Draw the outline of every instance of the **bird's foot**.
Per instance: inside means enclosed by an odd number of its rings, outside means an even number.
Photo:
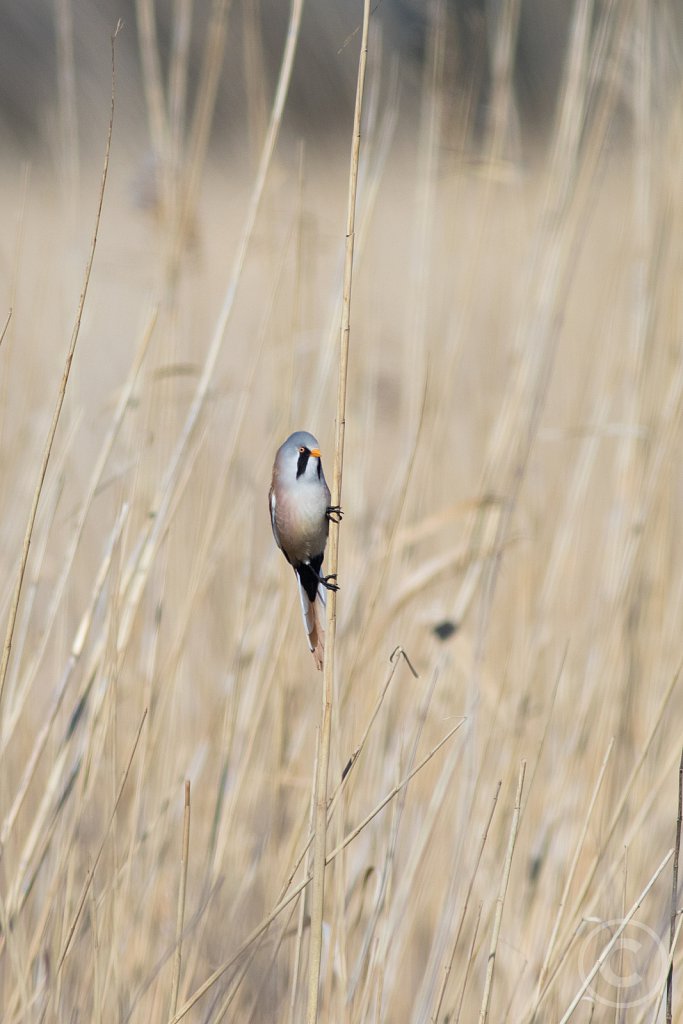
[[[339,506],[328,506],[326,510],[326,518],[331,522],[339,524],[343,517],[343,509]]]
[[[319,581],[327,590],[336,592],[340,589],[338,584],[336,583],[337,573],[319,577]]]

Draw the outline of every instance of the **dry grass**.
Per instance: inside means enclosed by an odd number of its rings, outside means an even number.
[[[499,39],[500,79],[487,140],[476,139],[462,98],[439,89],[449,56],[443,6],[435,4],[418,126],[405,126],[390,63],[371,34],[356,234],[338,599],[319,1021],[546,1022],[572,1020],[664,1021],[682,717],[683,493],[681,487],[683,151],[680,68],[662,57],[662,7],[578,3],[555,130],[531,159],[518,160],[509,85],[510,39]],[[191,127],[179,31],[168,96],[150,51],[145,64],[154,136],[167,153],[156,221],[132,207],[127,186],[135,169],[118,109],[103,214],[78,345],[38,507],[0,710],[0,995],[3,1021],[300,1021],[306,1008],[312,809],[321,685],[306,649],[291,575],[272,543],[265,500],[274,450],[290,429],[313,429],[332,468],[350,121],[323,148],[285,135],[287,61],[269,124],[262,123],[262,81],[249,84],[259,158],[206,151],[221,39],[209,40]],[[59,188],[49,167],[25,168],[8,154],[2,165],[1,322],[13,308],[0,349],[0,609],[5,626],[94,226],[101,159],[68,168]],[[62,93],[65,140],[73,135],[73,82],[67,74]],[[683,1021],[683,981],[674,949],[673,1020]],[[226,9],[218,4],[211,32],[230,31]],[[514,32],[518,4],[510,3],[502,31]],[[444,640],[433,629],[446,620],[458,628]],[[69,59],[68,22],[62,25],[62,53]],[[612,987],[605,964],[627,980]]]

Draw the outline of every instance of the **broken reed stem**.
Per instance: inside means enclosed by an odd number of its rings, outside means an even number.
[[[522,760],[520,768],[514,811],[512,819],[504,868],[496,908],[490,948],[488,959],[485,985],[479,1019],[479,1024],[486,1024],[488,1017],[490,1003],[497,946],[501,927],[505,898],[508,885],[521,811],[521,803],[526,767],[526,760]]]
[[[52,449],[62,409],[78,337],[96,249],[108,171],[113,127],[115,96],[115,41],[122,24],[119,20],[111,39],[111,94],[110,113],[106,145],[93,234],[75,319],[56,403],[44,448],[37,482],[26,528],[7,625],[0,670],[0,707],[2,702],[21,593],[35,522]]]
[[[678,807],[674,853],[672,887],[670,931],[670,952],[674,950],[676,929],[678,882],[678,874],[681,834],[681,829],[683,814],[683,752],[682,750],[679,769]],[[666,1024],[672,1024],[673,992],[673,959],[667,975],[666,996]]]
[[[307,1016],[307,1024],[315,1024],[318,1019],[319,982],[321,965],[327,818],[327,793],[334,677],[334,662],[336,627],[336,593],[330,590],[327,603],[326,646],[324,660],[323,693],[317,785],[312,890]],[[359,59],[349,179],[342,315],[341,320],[335,454],[331,504],[339,505],[341,500],[350,327],[350,316],[357,186],[360,149],[362,104],[367,57],[370,11],[370,0],[364,0],[362,37]],[[339,527],[332,523],[330,534],[329,571],[334,575],[338,569]]]
[[[181,862],[181,873],[178,897],[176,925],[176,939],[172,980],[172,989],[170,1009],[170,1016],[173,1017],[176,1013],[178,997],[182,956],[182,938],[184,923],[188,863],[189,857],[190,817],[190,781],[186,779],[184,790],[184,808],[183,831]]]

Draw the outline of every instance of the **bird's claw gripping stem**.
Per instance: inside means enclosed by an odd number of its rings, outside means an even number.
[[[341,522],[344,513],[340,506],[328,506],[326,510],[326,518],[331,522],[338,524]]]
[[[321,577],[323,576],[319,577],[319,581],[325,588],[325,589],[337,592],[340,589],[338,584],[336,583],[337,575],[336,573]],[[336,582],[329,582],[334,581]]]

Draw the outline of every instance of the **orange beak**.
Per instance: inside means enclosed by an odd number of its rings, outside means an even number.
[[[316,458],[320,458],[321,457],[321,453],[319,449],[315,448],[310,451],[310,455]]]

